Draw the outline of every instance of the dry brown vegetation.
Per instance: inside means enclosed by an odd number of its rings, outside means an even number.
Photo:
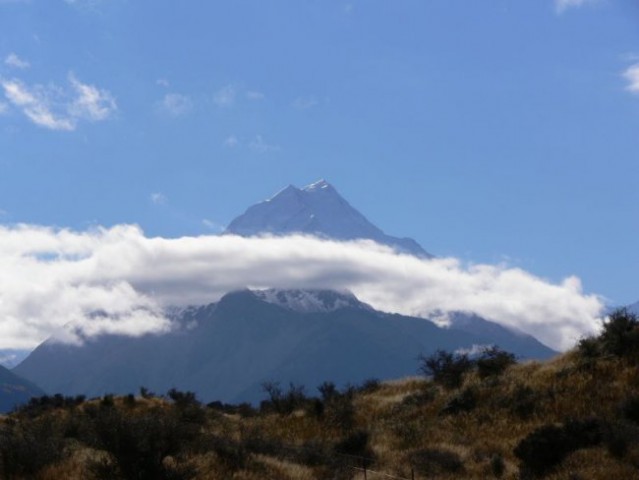
[[[104,478],[173,479],[302,479],[363,479],[365,467],[368,479],[395,478],[437,479],[542,478],[558,480],[638,478],[639,472],[639,371],[635,353],[639,351],[637,324],[632,322],[618,333],[623,343],[630,338],[631,346],[615,352],[606,336],[582,341],[577,349],[547,362],[530,362],[512,365],[490,375],[480,375],[477,368],[469,368],[456,388],[419,377],[381,383],[373,382],[339,391],[326,383],[314,399],[295,386],[285,392],[270,384],[271,397],[258,409],[217,404],[200,405],[191,395],[172,391],[167,399],[146,395],[88,400],[58,398],[45,405],[33,404],[1,420],[0,449],[4,478],[50,480]]]

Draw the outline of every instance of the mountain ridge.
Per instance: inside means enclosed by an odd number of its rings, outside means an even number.
[[[33,381],[50,393],[97,396],[107,393],[132,393],[144,386],[154,391],[164,392],[173,387],[196,392],[201,399],[231,402],[260,400],[262,383],[269,380],[313,386],[325,381],[333,381],[337,384],[356,383],[374,376],[384,379],[415,375],[417,355],[431,353],[438,349],[471,349],[476,346],[494,344],[490,337],[456,328],[440,328],[429,320],[376,311],[352,296],[329,291],[313,291],[329,308],[300,311],[275,303],[258,291],[242,290],[228,293],[216,303],[184,310],[178,320],[181,327],[172,333],[135,338],[111,335],[90,339],[82,346],[45,342],[14,370],[19,374]],[[508,342],[499,342],[502,348],[514,347],[515,353],[524,358],[548,358],[556,353],[532,338],[513,335]],[[349,299],[347,303],[335,303],[336,299]]]

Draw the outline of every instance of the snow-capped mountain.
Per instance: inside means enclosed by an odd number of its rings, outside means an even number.
[[[522,358],[546,358],[556,353],[533,338],[471,314],[448,312],[451,326],[442,329],[430,320],[381,312],[358,300],[352,293],[329,290],[267,289],[256,291],[247,290],[228,293],[218,302],[207,305],[167,309],[166,316],[177,326],[171,333],[138,337],[106,335],[88,339],[81,345],[70,345],[52,341],[44,342],[13,370],[51,393],[96,395],[137,392],[141,385],[162,394],[172,387],[195,392],[204,401],[259,401],[262,396],[260,385],[266,381],[294,382],[312,388],[324,381],[332,381],[337,384],[357,383],[371,377],[387,379],[416,374],[418,354],[429,354],[438,349],[473,351],[480,345],[496,344]],[[246,236],[265,234],[282,235],[293,233],[311,234],[341,240],[368,239],[420,257],[430,257],[414,240],[389,237],[345,201],[331,185],[323,180],[300,189],[290,185],[270,199],[253,206],[231,223],[225,233]]]
[[[399,238],[387,235],[348,203],[337,191],[334,187],[324,180],[320,180],[301,189],[290,185],[269,199],[252,206],[243,214],[233,220],[224,233],[245,236],[265,234],[285,235],[295,233],[310,234],[338,240],[371,239],[378,243],[392,247],[402,252],[424,257],[432,257],[415,240],[408,238]]]
[[[175,321],[181,327],[169,334],[134,337],[106,335],[87,340],[83,345],[69,345],[49,341],[42,344],[13,371],[35,382],[49,393],[96,396],[106,393],[136,393],[142,385],[161,394],[173,387],[194,392],[204,401],[259,401],[264,397],[260,385],[266,381],[293,382],[304,385],[311,390],[324,381],[332,381],[339,385],[361,382],[369,378],[390,379],[417,374],[418,354],[429,354],[438,349],[471,351],[476,345],[497,344],[523,358],[546,358],[556,353],[529,336],[514,334],[494,323],[491,335],[466,331],[463,327],[440,328],[429,320],[380,312],[361,302],[352,294],[321,290],[257,291],[244,290],[227,294],[218,303],[175,311]]]
[[[637,302],[627,307],[629,311],[637,315],[639,315],[639,302]]]

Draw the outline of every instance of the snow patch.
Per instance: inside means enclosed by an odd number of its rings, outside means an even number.
[[[301,313],[332,312],[339,309],[351,307],[372,310],[372,307],[359,301],[352,293],[347,291],[341,292],[326,290],[312,290],[292,289],[288,290],[276,289],[253,290],[253,292],[257,297],[266,302],[273,304]]]

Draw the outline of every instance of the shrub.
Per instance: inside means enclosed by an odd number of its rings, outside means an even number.
[[[529,419],[534,413],[537,408],[537,403],[539,395],[531,388],[528,386],[518,385],[515,390],[512,396],[507,403],[511,412],[522,419]]]
[[[409,455],[409,460],[415,471],[421,475],[429,477],[451,473],[460,473],[463,469],[463,462],[457,453],[448,450],[433,448],[427,448],[415,451]]]
[[[102,398],[100,402],[100,406],[102,407],[109,408],[114,407],[114,398],[112,394],[105,394]]]
[[[370,436],[368,432],[364,430],[357,430],[337,443],[334,447],[334,451],[339,455],[359,458],[361,466],[369,467],[374,461],[375,454],[369,446],[369,442]]]
[[[479,375],[482,379],[492,376],[497,376],[502,374],[507,368],[516,363],[516,356],[513,354],[505,351],[496,346],[492,346],[484,350],[476,361],[477,370]]]
[[[632,422],[639,424],[639,397],[635,396],[631,396],[622,402],[619,408],[621,413],[622,417]]]
[[[476,407],[478,399],[477,391],[473,388],[466,388],[452,398],[444,407],[441,411],[442,414],[447,415],[453,415],[458,413],[471,411]]]
[[[620,309],[613,312],[604,324],[600,339],[601,347],[604,353],[622,357],[628,357],[634,360],[639,360],[639,320],[636,315],[625,309]]]
[[[81,439],[90,447],[105,451],[110,455],[108,460],[95,462],[91,465],[94,476],[100,479],[113,477],[113,471],[125,478],[150,478],[162,480],[173,478],[179,473],[181,479],[191,478],[188,468],[184,465],[168,466],[162,462],[168,457],[178,458],[183,452],[187,451],[200,432],[187,423],[181,422],[178,416],[170,409],[158,408],[150,409],[141,413],[135,413],[129,410],[122,411],[116,408],[99,408],[90,424],[91,430],[86,432]]]
[[[10,420],[5,421],[0,428],[0,466],[1,478],[10,479],[15,477],[34,478],[36,473],[45,467],[58,461],[62,456],[64,445],[62,434],[63,429],[56,422],[54,418],[47,416],[38,419],[21,422]]]
[[[562,426],[548,425],[540,427],[519,442],[514,452],[521,462],[521,467],[523,475],[543,476],[560,463],[569,454],[579,449],[585,448],[599,444],[602,439],[602,425],[597,419],[569,421]]]
[[[334,383],[330,382],[324,382],[317,388],[320,393],[323,401],[327,402],[331,400],[340,394],[336,387]]]
[[[264,382],[262,385],[263,390],[269,395],[269,399],[261,402],[260,407],[262,411],[274,411],[280,414],[288,415],[297,409],[305,406],[308,400],[305,394],[305,390],[303,386],[290,383],[287,391],[283,392],[278,382]]]
[[[595,361],[601,354],[599,341],[597,337],[585,337],[579,340],[577,347],[577,350],[582,361],[589,364]]]
[[[379,379],[375,378],[370,378],[366,380],[365,380],[362,384],[358,389],[359,392],[364,393],[372,393],[376,391],[381,387],[381,383]]]
[[[505,472],[505,463],[502,456],[500,454],[496,454],[491,457],[490,465],[491,471],[496,478],[501,478]]]
[[[355,422],[355,410],[352,399],[348,396],[339,396],[332,401],[326,404],[323,417],[324,422],[329,426],[338,429],[343,432],[348,432],[353,429]]]
[[[433,381],[449,389],[458,388],[461,384],[463,380],[463,376],[473,368],[474,362],[469,358],[467,354],[455,354],[447,352],[443,350],[438,350],[433,354],[428,356],[420,355],[419,359],[421,363],[419,370],[427,376],[432,377]]]
[[[199,405],[199,403],[194,392],[189,391],[185,392],[180,391],[172,387],[167,393],[168,396],[174,403],[178,408],[184,408],[195,405]]]

